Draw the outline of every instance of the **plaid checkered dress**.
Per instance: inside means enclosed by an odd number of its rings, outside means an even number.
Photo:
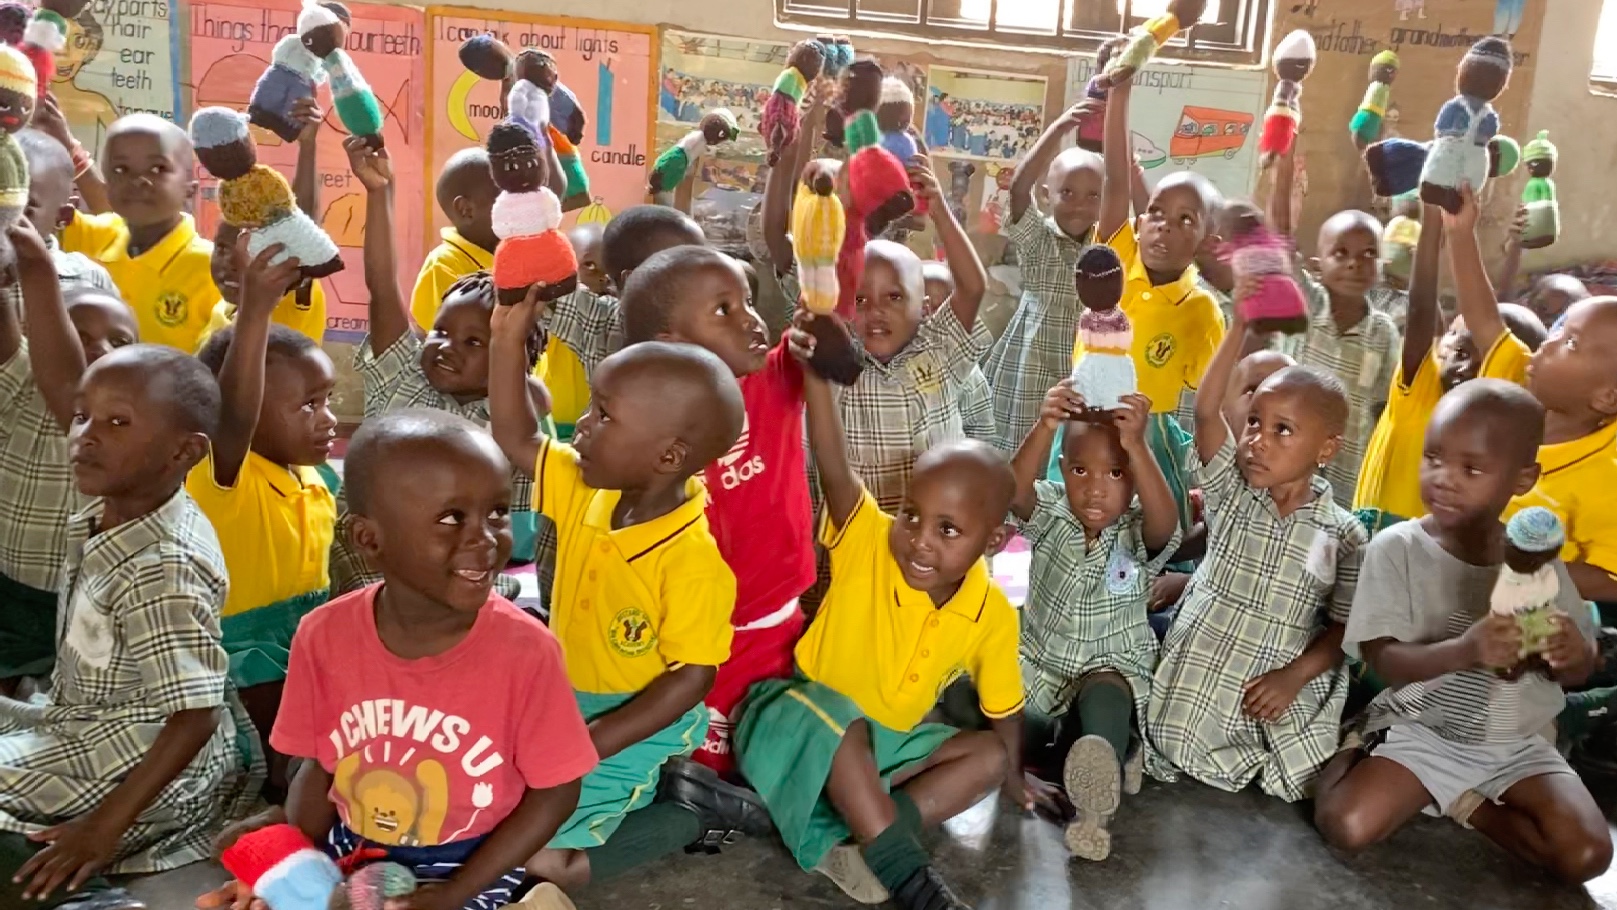
[[[962,384],[962,389],[957,401],[961,414],[963,430],[967,438],[996,445],[996,426],[993,408],[993,391],[982,369],[974,364]],[[987,350],[994,342],[994,336],[981,319],[975,322],[972,332],[972,344],[980,350]]]
[[[1387,401],[1394,373],[1399,365],[1401,338],[1391,316],[1372,307],[1361,321],[1345,332],[1340,330],[1330,313],[1329,295],[1323,285],[1301,269],[1297,277],[1310,305],[1310,326],[1295,355],[1300,364],[1313,366],[1336,375],[1347,388],[1349,412],[1340,450],[1323,470],[1339,505],[1350,509],[1359,474],[1376,422]]]
[[[1148,767],[1154,776],[1172,781],[1179,770],[1206,784],[1236,792],[1256,779],[1265,792],[1293,802],[1309,795],[1318,772],[1339,744],[1339,723],[1347,689],[1347,673],[1340,666],[1308,682],[1278,722],[1264,724],[1242,712],[1243,684],[1297,659],[1324,627],[1325,621],[1347,622],[1367,533],[1351,513],[1333,503],[1326,480],[1314,477],[1315,501],[1290,515],[1279,517],[1269,493],[1248,487],[1238,470],[1235,440],[1230,438],[1199,474],[1209,523],[1209,552],[1188,585],[1179,612],[1164,642],[1147,711]]]
[[[1071,511],[1064,485],[1045,481],[1035,482],[1037,505],[1022,529],[1032,547],[1028,600],[1022,612],[1021,659],[1029,711],[1053,716],[1066,710],[1085,675],[1104,670],[1115,670],[1127,680],[1134,695],[1136,716],[1144,719],[1157,655],[1157,640],[1147,621],[1146,603],[1150,586],[1180,542],[1179,531],[1157,556],[1148,555],[1142,536],[1144,513],[1137,502],[1095,541],[1088,543],[1085,529]]]
[[[158,872],[208,858],[212,835],[225,819],[242,815],[251,805],[264,769],[253,730],[228,683],[229,660],[221,644],[220,615],[227,588],[226,566],[212,526],[183,489],[151,513],[102,533],[94,530],[102,509],[98,500],[71,518],[58,626],[58,654],[50,696],[28,703],[0,699],[0,829],[27,834],[94,810],[150,751],[167,719],[176,712],[227,707],[214,734],[185,769],[164,788],[125,834],[107,873]]]
[[[1018,306],[1006,327],[983,361],[983,370],[993,390],[997,446],[1008,453],[1014,452],[1037,420],[1042,401],[1050,389],[1073,371],[1073,352],[1082,306],[1078,299],[1074,279],[1077,257],[1090,238],[1079,240],[1067,236],[1052,219],[1044,216],[1031,204],[1022,218],[1010,227],[1008,234],[1021,268],[1023,290]]]
[[[67,551],[67,523],[72,513],[83,505],[83,498],[78,494],[68,459],[68,441],[64,431],[51,413],[33,377],[26,340],[16,354],[0,367],[0,486],[0,574],[23,585],[45,592],[58,590]]]
[[[624,345],[621,314],[615,297],[608,295],[596,295],[585,289],[580,288],[557,302],[548,320],[547,330],[574,352],[579,359],[587,375],[592,376],[601,362]]]
[[[1404,332],[1407,320],[1408,302],[1407,292],[1395,289],[1383,283],[1375,286],[1366,294],[1366,299],[1372,309],[1385,314],[1392,318],[1394,324],[1400,334]]]

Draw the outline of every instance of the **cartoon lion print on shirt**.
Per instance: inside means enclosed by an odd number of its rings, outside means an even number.
[[[448,807],[449,782],[443,765],[432,759],[424,759],[415,766],[413,779],[394,767],[376,766],[362,768],[362,753],[356,752],[343,757],[336,766],[333,787],[348,806],[347,825],[362,839],[385,846],[434,846],[439,844]]]

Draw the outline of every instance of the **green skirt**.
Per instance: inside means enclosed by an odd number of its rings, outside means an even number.
[[[705,705],[698,703],[671,724],[649,737],[600,762],[583,780],[577,807],[547,846],[553,849],[586,849],[604,844],[630,812],[648,805],[655,796],[661,768],[669,759],[690,754],[705,740],[709,716]],[[620,707],[639,694],[598,694],[575,692],[579,708],[587,723]]]
[[[1354,510],[1354,514],[1372,537],[1384,530],[1409,519],[1380,509],[1367,507]]]
[[[944,724],[922,724],[907,732],[895,731],[866,717],[855,702],[826,686],[800,677],[789,680],[766,680],[751,687],[733,737],[739,769],[763,799],[788,849],[804,871],[814,869],[831,849],[849,838],[850,830],[824,794],[834,756],[850,724],[864,719],[869,727],[872,749],[884,788],[890,790],[893,777],[927,760],[944,743],[959,732]]]
[[[56,592],[34,589],[0,574],[0,679],[48,675],[53,668],[56,649],[56,628],[58,597]]]
[[[319,590],[222,618],[223,646],[229,655],[231,679],[239,689],[286,679],[292,638],[302,618],[314,609],[329,601],[329,591]]]

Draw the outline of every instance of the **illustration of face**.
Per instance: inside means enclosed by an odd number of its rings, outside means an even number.
[[[56,69],[54,82],[70,82],[75,78],[82,66],[95,58],[103,43],[103,38],[99,28],[87,32],[78,19],[67,19],[68,26],[65,47],[56,56]]]
[[[363,818],[353,819],[360,827],[359,834],[366,839],[385,844],[399,844],[401,832],[408,836],[414,826],[419,809],[418,796],[413,783],[391,769],[374,769],[363,775],[356,788],[355,797],[362,808]]]

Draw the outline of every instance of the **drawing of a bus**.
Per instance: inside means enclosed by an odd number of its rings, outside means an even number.
[[[1170,142],[1169,155],[1178,163],[1183,164],[1197,158],[1221,155],[1227,159],[1233,158],[1243,146],[1254,120],[1254,115],[1250,113],[1195,106],[1184,106],[1180,122]]]

